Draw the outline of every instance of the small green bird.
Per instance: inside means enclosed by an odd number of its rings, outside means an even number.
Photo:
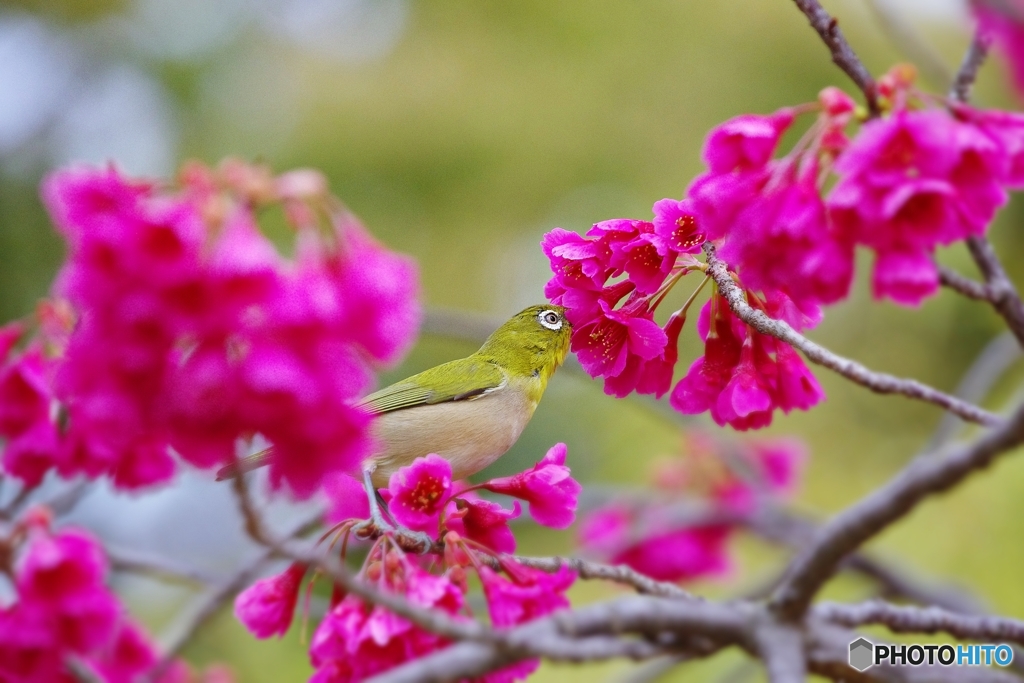
[[[511,318],[492,334],[478,351],[467,357],[441,364],[372,393],[357,404],[376,416],[370,428],[380,448],[361,464],[368,491],[386,487],[393,472],[432,452],[450,461],[455,479],[467,477],[484,469],[513,446],[532,416],[554,371],[562,364],[568,352],[571,329],[563,307],[548,304],[529,307]],[[270,448],[219,470],[217,480],[232,478],[267,464],[272,456]]]

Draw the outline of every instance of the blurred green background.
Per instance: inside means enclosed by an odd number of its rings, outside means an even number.
[[[605,217],[648,217],[654,200],[679,195],[702,166],[698,154],[707,129],[730,116],[809,101],[827,84],[852,90],[800,13],[787,0],[590,2],[388,0],[128,1],[8,0],[0,6],[0,321],[23,315],[46,293],[63,253],[39,204],[36,185],[47,169],[70,160],[116,160],[131,172],[167,175],[188,156],[213,162],[227,154],[265,160],[278,170],[308,165],[325,171],[334,190],[386,244],[419,260],[425,304],[502,319],[541,298],[548,267],[537,242],[554,225],[581,231]],[[952,494],[929,503],[872,545],[879,554],[931,580],[961,583],[1002,614],[1024,618],[1024,547],[1018,542],[1024,503],[1024,460],[1009,458]],[[941,416],[934,407],[876,395],[817,370],[829,399],[811,413],[777,417],[768,435],[801,435],[813,453],[796,506],[822,516],[857,499],[886,479],[922,447]],[[599,382],[566,370],[556,376],[537,415],[514,450],[492,469],[502,474],[528,467],[555,441],[567,441],[574,471],[586,485],[645,483],[650,460],[679,451],[679,421],[639,400],[618,401],[603,394]],[[873,367],[952,389],[975,355],[1002,329],[989,310],[945,292],[915,311],[872,302],[861,273],[850,301],[830,309],[812,338]],[[956,1],[826,2],[875,74],[906,58],[879,23],[880,12],[903,20],[951,71],[969,40],[966,12]],[[296,629],[281,642],[255,643],[226,612],[185,651],[196,664],[227,660],[243,682],[301,680],[309,671]],[[736,569],[727,580],[692,586],[711,595],[732,595],[778,572],[785,554],[752,538],[738,543]],[[991,234],[1012,276],[1024,283],[1024,204],[1016,197],[1001,214]],[[383,377],[389,380],[471,351],[474,343],[425,335],[405,363]],[[745,674],[741,657],[728,654],[670,671],[663,680],[715,680],[720,674]],[[986,106],[1018,107],[998,59],[983,70],[975,99]],[[617,663],[590,667],[545,667],[535,680],[617,680],[636,665]],[[568,552],[572,534],[541,532],[522,526],[523,553]],[[1002,378],[986,404],[996,410],[1018,390],[1021,370],[1014,365]],[[147,610],[148,583],[129,593],[156,632],[167,620],[166,608]],[[680,372],[700,353],[693,328],[684,331]],[[581,584],[573,594],[579,602],[613,595],[616,588]],[[829,591],[836,596],[865,596],[869,586],[844,578]],[[943,251],[942,260],[974,275],[964,248]]]

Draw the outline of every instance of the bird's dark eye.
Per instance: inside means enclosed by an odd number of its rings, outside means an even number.
[[[540,313],[539,318],[542,325],[547,328],[553,330],[558,330],[561,328],[562,324],[561,316],[555,311],[547,310]]]

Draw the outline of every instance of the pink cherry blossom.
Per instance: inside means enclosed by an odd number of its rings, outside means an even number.
[[[73,605],[77,599],[93,594],[104,582],[107,570],[105,557],[98,543],[91,537],[80,531],[68,530],[56,535],[45,533],[38,534],[30,543],[17,569],[17,590],[22,598],[59,609],[64,605]]]
[[[742,513],[753,513],[756,509],[758,502],[769,496],[787,496],[793,492],[799,480],[807,455],[806,446],[793,438],[746,442],[737,451],[737,455],[743,459],[737,466],[730,469],[730,476],[715,484],[711,493],[714,499],[730,510]]]
[[[748,114],[733,118],[714,128],[707,136],[703,152],[703,158],[712,172],[718,174],[754,170],[764,166],[772,156],[781,136],[794,120],[794,112],[789,109],[782,109],[769,116]]]
[[[911,111],[901,110],[886,118],[868,122],[835,164],[839,180],[828,198],[829,211],[844,235],[877,251],[873,289],[877,297],[886,296],[906,305],[915,305],[937,289],[937,271],[930,258],[937,246],[983,233],[997,210],[1007,199],[1001,184],[1006,177],[1008,160],[1004,149],[983,130],[971,124],[957,121],[944,110]]]
[[[764,191],[739,213],[718,255],[738,272],[744,286],[752,290],[783,293],[812,318],[819,318],[818,305],[835,303],[847,295],[853,276],[853,243],[830,228],[826,207],[816,186],[815,167],[805,169],[799,178],[792,164],[782,164],[773,170],[773,177]]]
[[[367,519],[369,515],[369,505],[363,484],[354,477],[346,474],[334,474],[325,478],[324,489],[329,505],[325,518],[329,523],[334,524],[350,519]]]
[[[972,0],[970,5],[981,29],[993,40],[1006,57],[1014,83],[1019,92],[1024,93],[1024,20],[1020,19],[1024,11],[1024,4],[1019,0],[1010,0],[1005,3],[997,3],[984,0]]]
[[[530,621],[569,606],[565,593],[575,581],[576,573],[564,566],[551,573],[521,565],[511,560],[505,560],[502,565],[509,575],[508,579],[485,566],[480,567],[479,572],[492,622],[497,628],[506,628]]]
[[[390,496],[387,507],[397,522],[410,529],[437,536],[440,516],[452,492],[452,470],[449,462],[437,454],[430,454],[423,458],[417,458],[412,465],[401,468],[391,476],[388,489]]]
[[[460,496],[455,502],[456,510],[446,515],[445,526],[449,531],[454,531],[463,537],[473,540],[498,553],[515,553],[516,541],[508,522],[519,517],[521,513],[521,508],[518,502],[514,502],[512,510],[506,509],[494,502],[471,497],[471,492]]]
[[[530,470],[508,477],[493,479],[484,484],[484,488],[494,492],[508,495],[527,501],[531,516],[539,523],[553,528],[564,529],[571,525],[575,519],[578,495],[582,489],[579,483],[572,478],[570,470],[565,464],[567,449],[566,444],[558,443],[550,448],[543,458]]]
[[[800,357],[787,345],[747,327],[732,313],[725,301],[715,294],[702,310],[698,328],[705,343],[705,354],[697,359],[673,390],[670,400],[673,407],[685,414],[698,414],[707,411],[718,425],[729,424],[738,430],[757,429],[771,424],[773,410],[780,409],[787,413],[794,409],[806,410],[824,399],[823,391]],[[784,306],[783,300],[771,300],[764,304],[769,315],[786,318],[775,306]]]
[[[615,502],[589,513],[581,526],[579,538],[581,545],[587,552],[598,555],[614,564],[623,564],[655,579],[666,581],[684,581],[719,576],[729,570],[728,542],[732,535],[733,527],[721,524],[673,528],[671,514],[657,503],[647,507],[638,507]]]
[[[107,569],[106,557],[98,542],[86,533],[72,529],[50,530],[50,514],[46,509],[32,508],[15,523],[19,531],[11,550],[15,561],[12,568],[13,600],[0,610],[0,680],[33,683],[53,683],[74,680],[65,664],[73,658],[108,683],[132,683],[143,678],[153,669],[160,657],[143,630],[128,617],[118,599],[105,584]],[[160,677],[161,682],[171,683],[170,677]]]
[[[9,437],[15,437],[25,432],[41,420],[48,420],[49,406],[52,396],[47,377],[47,365],[40,348],[34,346],[19,356],[12,358],[6,363],[0,357],[0,434]]]
[[[671,389],[674,369],[678,359],[678,342],[686,317],[683,311],[677,311],[669,319],[663,328],[667,342],[661,353],[655,358],[646,360],[636,355],[630,355],[623,370],[617,376],[605,378],[604,389],[605,393],[621,398],[634,391],[640,394],[652,394],[660,398]]]
[[[680,201],[666,198],[655,203],[653,207],[655,232],[665,244],[674,251],[680,253],[700,253],[705,237],[695,216],[695,212],[690,201],[684,199]]]
[[[159,661],[159,655],[147,635],[135,624],[125,621],[120,626],[112,643],[90,659],[89,664],[105,683],[133,683],[152,670]],[[162,676],[159,683],[163,683],[168,676]]]
[[[372,383],[371,363],[390,363],[408,348],[419,319],[415,270],[411,262],[380,247],[347,213],[332,214],[331,234],[313,226],[297,225],[295,257],[285,259],[260,231],[251,198],[238,186],[267,173],[233,162],[215,171],[192,165],[180,190],[130,179],[114,168],[75,167],[52,174],[43,185],[43,197],[70,250],[54,290],[70,307],[65,325],[41,324],[46,358],[31,343],[22,355],[0,360],[0,432],[10,439],[23,436],[3,458],[6,470],[34,484],[51,468],[63,476],[109,476],[119,488],[136,488],[166,481],[176,470],[170,447],[199,468],[223,465],[234,459],[236,440],[260,433],[274,444],[270,480],[304,497],[314,493],[328,475],[355,470],[369,449],[369,416],[351,404]],[[267,187],[279,188],[289,216],[302,214],[299,206],[319,184],[308,176],[293,175]],[[45,429],[44,420],[61,419],[61,430]]]
[[[629,544],[634,514],[630,508],[624,505],[613,503],[588,512],[582,519],[577,536],[581,547],[588,551],[602,556],[609,557],[618,552]]]
[[[235,616],[258,638],[267,638],[273,635],[282,636],[286,633],[292,621],[306,567],[300,563],[293,563],[282,573],[256,582],[237,596],[235,602]]]
[[[727,542],[731,535],[731,528],[721,525],[680,529],[647,537],[622,551],[612,558],[613,563],[626,565],[654,579],[664,581],[684,581],[698,578],[719,576],[727,572],[730,566],[727,550]]]
[[[310,680],[319,683],[362,680],[446,646],[448,642],[439,636],[424,630],[379,606],[368,605],[350,594],[333,608],[319,625],[310,644],[310,658],[317,671]],[[464,607],[464,594],[447,578],[430,574],[420,569],[410,566],[401,573],[405,597],[415,605],[457,616]]]
[[[599,301],[601,316],[574,328],[571,346],[586,371],[593,376],[615,377],[624,371],[631,358],[637,358],[642,361],[649,361],[661,356],[668,342],[666,332],[654,322],[652,312],[639,299],[633,304],[628,303],[622,308],[613,310],[609,304],[603,300]]]

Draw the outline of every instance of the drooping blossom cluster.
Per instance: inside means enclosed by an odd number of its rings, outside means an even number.
[[[1024,95],[1024,3],[1020,0],[971,0],[970,5],[982,33],[1004,53],[1016,88]]]
[[[5,576],[9,578],[14,599],[0,610],[0,680],[4,683],[73,683],[79,679],[71,667],[78,666],[105,683],[133,683],[154,672],[161,659],[148,635],[130,617],[117,597],[106,585],[108,566],[104,551],[97,540],[83,531],[72,529],[52,530],[48,512],[39,508],[29,511],[2,541]],[[161,683],[188,683],[195,680],[184,663],[174,662],[162,671],[157,680]],[[218,680],[229,683],[231,675],[222,674]]]
[[[408,467],[400,468],[391,478],[388,489],[380,491],[388,504],[388,511],[397,523],[409,529],[426,533],[435,541],[452,531],[495,552],[514,553],[516,544],[508,522],[522,514],[518,499],[528,503],[530,514],[537,523],[556,529],[565,529],[573,523],[581,487],[565,464],[567,452],[565,444],[559,443],[552,447],[533,468],[509,477],[493,479],[476,486],[470,486],[452,480],[452,470],[449,461],[434,454],[418,459]],[[478,497],[474,492],[481,489],[516,498],[511,509],[503,508],[500,504]]]
[[[707,136],[702,154],[708,169],[692,181],[683,200],[663,199],[653,205],[653,222],[618,219],[596,224],[585,236],[555,228],[541,242],[554,274],[545,291],[552,301],[566,306],[573,326],[572,347],[591,376],[604,378],[606,392],[621,397],[633,391],[663,395],[671,387],[680,331],[699,288],[660,326],[654,316],[671,289],[689,272],[707,270],[693,255],[705,241],[715,245],[718,257],[728,265],[752,307],[801,331],[821,321],[822,307],[846,298],[853,277],[855,248],[860,245],[874,252],[873,295],[914,306],[938,290],[935,249],[985,232],[1010,189],[1020,188],[1024,179],[1024,115],[998,111],[981,111],[915,90],[912,68],[900,66],[878,80],[884,116],[866,122],[851,140],[845,132],[857,114],[853,100],[836,88],[823,89],[817,103],[782,109],[770,115],[742,115],[717,126]],[[825,397],[803,360],[787,346],[752,330],[733,315],[724,301],[713,294],[697,325],[706,349],[672,391],[671,404],[685,414],[709,412],[715,421],[741,430],[767,426],[776,410],[808,409]],[[816,112],[815,120],[785,155],[777,156],[780,140],[801,114]]]
[[[888,297],[901,304],[916,305],[937,291],[939,282],[933,255],[937,247],[985,233],[997,210],[1007,201],[1006,187],[1018,187],[1021,180],[1010,175],[1012,150],[1024,144],[1023,117],[997,112],[980,112],[960,105],[952,108],[926,106],[931,102],[913,89],[909,70],[897,68],[880,81],[880,89],[892,102],[892,114],[866,123],[834,166],[838,179],[827,200],[833,222],[850,238],[876,252],[872,284],[876,297]]]
[[[237,439],[260,433],[274,444],[271,478],[306,496],[319,486],[324,474],[355,469],[367,450],[366,415],[349,405],[371,382],[371,363],[393,362],[411,342],[419,316],[413,263],[380,247],[327,191],[323,178],[311,171],[295,171],[275,178],[266,169],[229,161],[216,170],[193,164],[184,168],[179,188],[126,177],[114,168],[75,167],[54,173],[44,183],[43,198],[68,248],[68,257],[33,335],[13,349],[25,325],[8,326],[0,335],[0,434],[9,440],[3,455],[3,468],[32,487],[52,468],[62,475],[110,476],[118,487],[135,488],[168,480],[175,470],[171,447],[194,466],[209,467],[234,461]],[[279,205],[293,234],[294,256],[284,257],[260,230],[256,215]]]
[[[509,556],[516,544],[507,522],[519,514],[518,502],[512,511],[475,496],[469,488],[452,481],[450,464],[433,454],[393,474],[388,488],[381,491],[388,500],[388,512],[395,522],[445,542],[442,556],[407,555],[388,533],[380,537],[370,549],[358,578],[380,590],[403,595],[412,605],[443,613],[459,621],[473,618],[467,598],[469,569],[477,572],[493,627],[510,628],[569,606],[565,593],[576,579],[575,573],[564,567],[550,573],[521,564]],[[335,586],[328,613],[317,628],[310,644],[310,659],[316,671],[311,680],[316,683],[339,683],[362,680],[450,645],[449,641],[378,605],[371,604]],[[529,471],[476,486],[526,500],[535,520],[561,529],[572,523],[580,488],[565,466],[565,445],[557,444]],[[256,582],[235,599],[236,616],[257,638],[286,634],[293,620],[306,567],[295,563],[279,574]],[[476,680],[499,683],[523,679],[535,670],[539,662],[529,659]],[[356,519],[338,524],[337,534],[349,535]]]
[[[682,455],[665,460],[656,466],[652,477],[656,494],[652,499],[638,500],[625,498],[613,500],[585,515],[579,531],[579,540],[584,551],[615,564],[624,564],[655,579],[667,581],[684,581],[721,576],[730,569],[729,545],[745,515],[755,514],[761,502],[787,496],[795,490],[806,455],[801,443],[784,439],[721,444],[702,434],[694,433],[687,437]]]

